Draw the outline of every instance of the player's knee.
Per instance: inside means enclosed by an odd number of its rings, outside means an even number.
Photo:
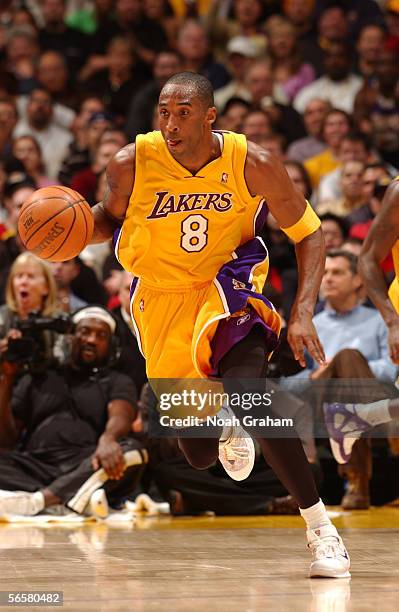
[[[348,364],[349,367],[360,360],[364,363],[365,359],[363,355],[359,350],[351,348],[346,348],[339,351],[335,356],[333,360],[336,362]]]

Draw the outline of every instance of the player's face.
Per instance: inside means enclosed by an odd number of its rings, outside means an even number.
[[[177,85],[169,85],[162,90],[159,101],[159,127],[168,148],[173,157],[178,160],[191,159],[200,148],[205,136],[209,133],[216,116],[216,108],[206,108],[190,89]]]

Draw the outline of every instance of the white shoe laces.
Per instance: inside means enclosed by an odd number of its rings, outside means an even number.
[[[224,448],[225,457],[229,461],[233,461],[237,459],[244,459],[248,458],[249,454],[249,450],[248,450],[247,446],[240,446],[233,443],[238,439],[234,438],[236,439],[231,439],[225,443]]]
[[[318,538],[312,542],[308,544],[308,546],[312,552],[315,560],[319,560],[328,557],[336,557],[339,552],[340,554],[340,542],[337,537],[333,536],[328,536],[323,538]]]

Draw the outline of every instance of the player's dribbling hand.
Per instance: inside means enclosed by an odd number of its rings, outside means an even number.
[[[110,478],[114,480],[120,480],[122,477],[126,467],[122,449],[119,443],[114,439],[104,434],[100,439],[96,450],[92,458],[92,466],[95,471],[102,467]]]
[[[388,341],[390,357],[394,364],[399,364],[399,322],[395,322],[393,325],[389,326],[388,331]]]
[[[297,316],[292,316],[288,325],[287,338],[293,352],[295,359],[299,362],[302,367],[306,366],[304,354],[305,348],[311,356],[320,366],[324,366],[326,363],[324,351],[310,315]]]

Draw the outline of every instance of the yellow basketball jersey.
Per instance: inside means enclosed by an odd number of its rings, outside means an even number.
[[[244,177],[244,167],[247,151],[245,136],[227,132],[222,133],[223,139],[222,154],[193,175],[172,157],[160,132],[156,131],[136,137],[135,181],[123,225],[116,242],[116,255],[124,268],[154,287],[173,290],[213,280],[223,264],[235,258],[235,249],[255,236],[264,220],[267,210],[264,200],[260,196],[252,197],[247,188]]]

